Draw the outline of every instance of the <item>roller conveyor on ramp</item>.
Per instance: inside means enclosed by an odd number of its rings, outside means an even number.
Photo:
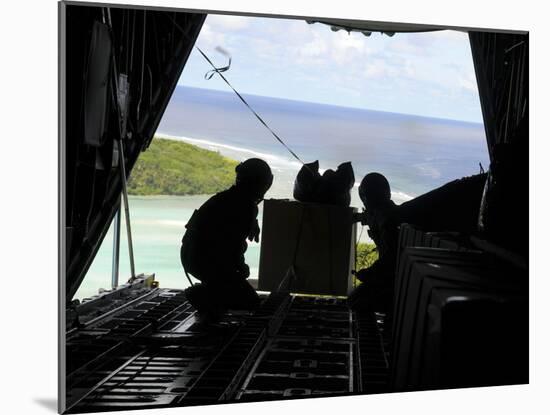
[[[195,311],[187,301],[182,290],[153,288],[126,289],[121,295],[116,296],[116,306],[108,306],[114,299],[96,300],[96,307],[83,306],[79,327],[71,329],[67,335],[67,383],[69,412],[85,412],[210,404],[222,402],[253,401],[382,392],[386,386],[388,368],[380,327],[382,320],[373,313],[357,316],[350,311],[344,299],[331,297],[297,296],[279,293],[263,296],[262,306],[254,313],[229,311],[217,325],[205,326],[197,323]]]

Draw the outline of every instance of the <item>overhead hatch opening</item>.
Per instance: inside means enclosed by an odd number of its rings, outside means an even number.
[[[332,31],[323,24],[310,24],[297,20],[208,15],[196,42],[218,68],[226,65],[228,59],[214,50],[220,45],[232,55],[231,69],[223,73],[250,104],[296,153],[306,160],[320,159],[322,168],[335,168],[341,162],[352,159],[358,181],[369,171],[385,171],[391,182],[395,200],[400,203],[455,178],[478,172],[480,163],[487,169],[488,159],[467,34],[436,29],[411,27],[406,34],[401,27],[370,27],[371,37],[356,32]],[[182,162],[190,148],[218,152],[223,159],[221,183],[226,187],[232,181],[231,163],[255,156],[266,159],[274,168],[275,184],[266,197],[291,198],[293,183],[300,165],[269,133],[216,74],[208,81],[204,76],[212,68],[195,49],[191,54],[150,147],[141,154],[129,181],[137,271],[155,272],[164,286],[184,287],[185,282],[177,254],[178,244],[189,216],[207,198],[197,193],[212,193],[221,189],[220,185],[212,187],[190,170],[164,174],[162,183],[158,183],[159,175],[149,175],[154,165]],[[105,245],[90,272],[96,280],[103,274],[106,286],[110,280],[111,237],[105,237]],[[445,71],[457,75],[451,82],[455,89],[438,91],[425,87],[432,79],[436,86],[444,85],[442,78]],[[260,245],[252,242],[247,253],[253,273],[258,271]],[[436,53],[450,44],[460,46],[461,72],[457,68],[456,57]],[[470,113],[458,115],[448,109],[459,108],[466,92],[470,98]],[[121,275],[127,275],[126,255],[122,242]],[[79,296],[91,295],[98,287],[84,285]],[[361,207],[356,186],[352,191],[353,206]],[[171,150],[175,160],[167,160],[166,146],[186,146]],[[398,138],[409,134],[409,144],[400,146]],[[415,76],[421,76],[416,87],[407,87]],[[425,105],[426,97],[434,93],[431,105]],[[367,231],[360,236],[363,242],[369,242]],[[291,36],[303,36],[292,44]],[[379,29],[394,36],[381,35]],[[431,115],[422,109],[437,111]]]

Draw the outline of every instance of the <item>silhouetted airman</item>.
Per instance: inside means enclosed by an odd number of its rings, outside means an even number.
[[[391,199],[390,185],[385,177],[379,173],[369,173],[363,179],[359,188],[359,195],[364,205],[364,212],[355,218],[369,227],[368,234],[374,242],[378,251],[379,257],[370,267],[356,271],[356,276],[362,283],[350,295],[348,300],[352,308],[368,307],[377,310],[387,310],[392,302],[393,282],[393,274],[396,258],[398,232],[397,207]]]
[[[273,182],[273,176],[267,162],[253,157],[236,166],[236,182],[232,187],[213,196],[194,212],[186,227],[181,246],[181,259],[184,270],[202,282],[186,289],[186,295],[191,303],[207,320],[215,321],[225,309],[255,309],[259,304],[259,297],[247,280],[250,274],[248,266],[245,262],[244,254],[247,248],[247,239],[258,241],[260,231],[257,219],[258,205]]]

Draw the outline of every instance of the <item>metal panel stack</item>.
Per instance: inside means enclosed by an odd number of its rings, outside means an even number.
[[[409,226],[404,226],[401,231],[401,241],[395,288],[391,385],[394,391],[523,383],[528,380],[527,285],[527,272],[503,259],[479,250],[471,249],[456,241],[443,242]],[[439,247],[425,247],[431,243]]]

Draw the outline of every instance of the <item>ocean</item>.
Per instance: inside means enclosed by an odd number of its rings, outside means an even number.
[[[335,169],[341,163],[351,160],[355,174],[356,186],[352,192],[352,206],[361,207],[357,192],[357,186],[363,176],[372,171],[383,173],[391,183],[393,200],[399,204],[454,179],[478,173],[480,163],[487,169],[489,161],[483,124],[309,103],[249,95],[245,95],[246,99],[270,126],[304,162],[319,160],[321,169]],[[275,182],[265,198],[292,198],[294,180],[301,165],[258,121],[233,93],[177,86],[157,131],[157,136],[180,140],[215,151],[239,161],[252,157],[259,157],[271,164]],[[137,273],[154,273],[161,287],[183,288],[188,285],[179,261],[179,247],[185,224],[194,210],[208,199],[208,195],[179,197],[173,196],[139,197],[131,196],[129,200],[136,268]],[[84,298],[96,294],[99,288],[110,288],[111,275],[112,231],[110,229],[75,298]],[[120,268],[120,282],[125,281],[130,276],[125,230],[122,225]],[[250,242],[246,257],[253,278],[258,274],[260,244]],[[367,233],[363,231],[361,239],[368,242]]]

